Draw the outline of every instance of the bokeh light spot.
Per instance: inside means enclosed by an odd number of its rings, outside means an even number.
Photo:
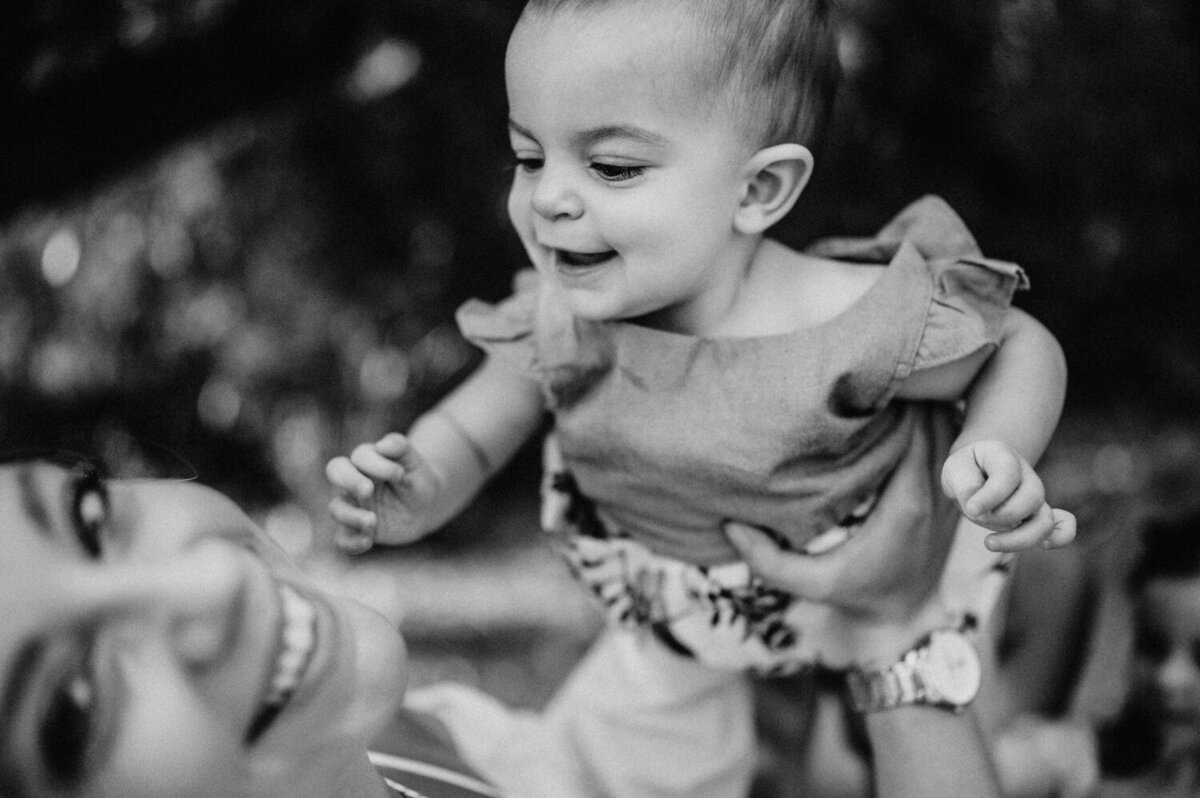
[[[1113,443],[1102,446],[1094,455],[1092,465],[1094,483],[1099,490],[1108,493],[1124,493],[1131,492],[1135,486],[1136,469],[1133,454],[1127,446]]]
[[[381,346],[367,353],[363,360],[360,370],[360,389],[366,398],[373,401],[392,401],[401,397],[407,389],[410,371],[410,363],[408,355],[397,347]]]
[[[52,286],[60,287],[68,283],[78,271],[82,252],[80,243],[74,231],[68,228],[60,228],[47,241],[42,251],[41,268],[44,279]]]
[[[394,92],[412,80],[420,69],[421,57],[416,47],[407,42],[395,39],[388,39],[381,42],[361,57],[349,79],[349,92],[356,101],[363,102],[377,100]]]
[[[201,390],[197,400],[197,412],[201,421],[211,429],[219,431],[228,431],[236,424],[242,408],[242,398],[237,388],[227,381],[218,377],[213,377],[208,380]]]

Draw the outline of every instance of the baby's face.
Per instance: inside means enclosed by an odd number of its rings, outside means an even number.
[[[509,214],[534,265],[546,277],[556,280],[573,314],[592,320],[636,319],[671,330],[696,334],[712,323],[742,272],[745,248],[734,231],[733,218],[745,191],[746,163],[755,150],[725,104],[701,88],[697,75],[699,42],[689,29],[690,19],[681,11],[649,4],[614,3],[598,9],[525,14],[510,40],[506,65],[511,141],[517,164],[509,199]]]

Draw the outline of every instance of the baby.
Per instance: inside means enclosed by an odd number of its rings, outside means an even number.
[[[763,235],[794,207],[814,168],[810,146],[823,125],[838,79],[835,21],[823,0],[530,0],[512,35],[506,61],[510,137],[516,165],[507,208],[534,268],[517,275],[514,294],[496,306],[470,301],[457,314],[462,333],[489,354],[481,368],[413,426],[330,461],[326,473],[338,492],[330,512],[347,529],[347,545],[412,542],[449,521],[551,413],[542,520],[582,581],[608,607],[609,627],[546,714],[562,770],[572,773],[571,795],[744,795],[753,761],[753,726],[745,673],[786,673],[815,663],[853,665],[823,607],[768,586],[752,574],[722,529],[730,518],[765,531],[784,547],[819,558],[851,538],[874,509],[875,499],[916,439],[936,453],[943,488],[970,521],[990,531],[981,547],[968,524],[936,530],[945,539],[946,560],[911,574],[878,574],[878,579],[932,579],[948,625],[976,625],[986,619],[1012,551],[1064,545],[1074,537],[1074,516],[1049,506],[1034,468],[1058,420],[1066,385],[1061,349],[1044,327],[1009,303],[1027,279],[1014,264],[984,258],[961,220],[936,197],[914,202],[873,238],[827,240],[798,253]],[[477,752],[483,771],[520,766],[521,756],[496,748]]]

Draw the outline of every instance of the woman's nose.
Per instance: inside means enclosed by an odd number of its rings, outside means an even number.
[[[71,591],[78,607],[120,624],[127,632],[135,634],[162,634],[180,660],[190,667],[199,669],[220,659],[229,645],[243,613],[248,572],[245,561],[231,545],[213,539],[168,556],[91,569],[74,581]]]
[[[568,220],[578,218],[583,212],[582,200],[563,174],[561,170],[543,167],[533,191],[531,201],[532,207],[537,214],[550,221]]]

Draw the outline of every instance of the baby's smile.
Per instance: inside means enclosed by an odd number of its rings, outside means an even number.
[[[567,250],[555,249],[554,253],[559,266],[582,268],[595,266],[605,262],[616,256],[617,253],[613,250],[586,253]]]

